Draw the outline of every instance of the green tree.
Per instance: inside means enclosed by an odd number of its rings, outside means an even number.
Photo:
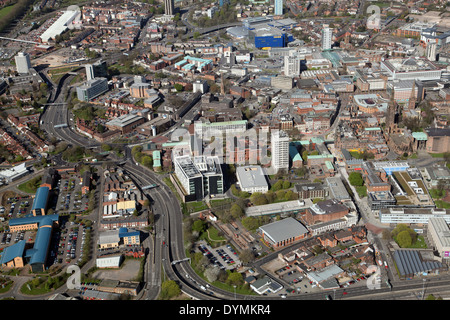
[[[201,233],[205,231],[206,227],[206,223],[204,221],[200,220],[196,220],[193,224],[192,226],[192,230]]]
[[[241,218],[244,214],[244,212],[240,206],[236,203],[234,203],[231,208],[230,211],[231,214],[233,218],[237,219]]]
[[[412,243],[412,239],[410,234],[407,229],[403,231],[401,231],[397,236],[397,242],[401,248],[406,248],[410,247]]]
[[[160,299],[165,300],[167,300],[178,296],[182,293],[181,292],[179,285],[173,280],[167,280],[169,281],[164,281],[161,286]]]

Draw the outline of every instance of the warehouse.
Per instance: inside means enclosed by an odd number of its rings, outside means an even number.
[[[127,114],[116,118],[106,123],[106,127],[107,126],[109,130],[120,130],[123,135],[132,131],[137,127],[145,122],[145,118],[142,117],[137,115],[131,114]]]
[[[438,274],[446,269],[443,264],[437,261],[433,260],[433,256],[431,252],[415,250],[405,249],[403,250],[396,250],[394,253],[394,259],[396,266],[398,270],[398,274],[401,279],[408,278],[412,278],[416,276],[426,275],[430,273]]]
[[[69,25],[73,24],[71,23],[82,13],[78,10],[66,10],[45,32],[44,31],[40,37],[40,39],[43,43],[47,43],[51,39],[55,40],[55,37],[61,34],[68,29]]]
[[[253,44],[257,48],[286,47],[288,42],[288,37],[286,33],[282,31],[277,28],[266,25],[260,25],[254,29],[249,31],[249,42]]]
[[[275,249],[278,249],[286,246],[305,238],[308,232],[308,231],[300,222],[293,218],[287,218],[282,220],[271,223],[260,227],[259,232],[266,244],[270,246]]]
[[[121,254],[113,254],[109,255],[103,256],[97,258],[96,260],[96,264],[97,268],[119,268],[123,260],[123,255]]]

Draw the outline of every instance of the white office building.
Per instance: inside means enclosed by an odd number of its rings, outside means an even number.
[[[325,24],[323,27],[322,32],[322,50],[330,50],[332,45],[332,29],[328,26],[330,25]]]
[[[280,130],[274,130],[271,135],[271,147],[272,163],[272,167],[277,171],[281,169],[289,170],[289,138],[288,134],[284,131]]]
[[[16,69],[19,74],[28,74],[31,67],[31,63],[30,58],[28,53],[24,52],[19,52],[15,57]]]

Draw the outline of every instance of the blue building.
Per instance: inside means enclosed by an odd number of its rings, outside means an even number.
[[[50,192],[50,188],[48,187],[42,187],[38,188],[35,196],[31,210],[31,211],[34,216],[38,216],[45,215],[48,203]]]
[[[9,247],[6,255],[2,256],[0,261],[3,263],[7,263],[9,259],[22,253],[24,261],[29,264],[32,272],[40,272],[45,271],[46,262],[50,245],[53,226],[59,224],[59,215],[55,214],[55,215],[28,216],[23,218],[10,219],[9,224],[10,230],[11,232],[37,229],[35,240],[32,248],[28,248],[20,246],[14,247],[13,246]],[[26,249],[24,253],[22,249]]]

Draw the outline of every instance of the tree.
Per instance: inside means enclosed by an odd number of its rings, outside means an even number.
[[[362,186],[364,183],[361,173],[357,172],[351,172],[349,175],[349,181],[352,186]]]
[[[412,239],[410,234],[407,229],[403,231],[401,231],[397,236],[397,243],[398,243],[400,247],[405,248],[410,247],[412,243]]]
[[[244,214],[244,212],[240,206],[236,203],[234,203],[231,208],[230,211],[231,214],[233,218],[237,219],[241,218]]]
[[[161,286],[161,290],[160,297],[162,300],[166,300],[179,296],[181,292],[180,288],[177,283],[173,280],[167,280],[169,281],[164,281]]]
[[[178,91],[176,92],[180,92],[184,90],[184,88],[182,84],[177,83],[173,85],[175,86],[173,87]]]
[[[200,233],[204,232],[206,228],[206,223],[204,221],[200,220],[196,220],[193,224],[192,226],[192,230],[197,232]]]
[[[228,284],[235,285],[242,285],[243,283],[243,277],[241,273],[237,272],[232,272],[228,275],[227,282]]]

